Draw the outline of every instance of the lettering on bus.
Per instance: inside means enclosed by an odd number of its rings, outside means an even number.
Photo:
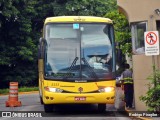
[[[52,76],[57,77],[67,77],[65,76],[69,77],[72,77],[76,74],[72,73],[53,73]]]
[[[81,83],[86,82],[87,82],[87,80],[75,80],[75,82],[83,82]]]
[[[74,21],[84,21],[86,20],[78,16],[78,18],[74,18]]]
[[[52,83],[51,87],[52,86],[59,86],[59,83],[55,82],[57,83]]]

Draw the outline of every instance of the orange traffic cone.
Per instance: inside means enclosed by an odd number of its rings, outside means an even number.
[[[6,107],[17,107],[21,106],[21,101],[18,101],[18,82],[10,82],[9,96],[8,101],[6,101]]]

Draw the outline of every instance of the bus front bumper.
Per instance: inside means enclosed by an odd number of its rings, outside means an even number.
[[[115,92],[113,91],[114,92],[102,93],[57,93],[49,92],[45,91],[44,93],[43,100],[44,104],[68,104],[72,103],[75,104],[86,103],[90,104],[88,103],[97,104],[101,103],[110,104],[114,104],[115,98]]]

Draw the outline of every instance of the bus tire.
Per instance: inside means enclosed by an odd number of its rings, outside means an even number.
[[[53,105],[49,104],[44,104],[44,111],[47,113],[49,113],[53,111]]]
[[[98,111],[101,112],[105,112],[106,110],[106,104],[98,104]]]

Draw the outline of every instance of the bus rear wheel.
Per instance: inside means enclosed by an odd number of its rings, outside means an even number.
[[[105,112],[106,110],[106,104],[98,104],[98,111],[101,112]]]
[[[44,111],[47,113],[49,113],[53,111],[53,105],[49,104],[44,104]]]

